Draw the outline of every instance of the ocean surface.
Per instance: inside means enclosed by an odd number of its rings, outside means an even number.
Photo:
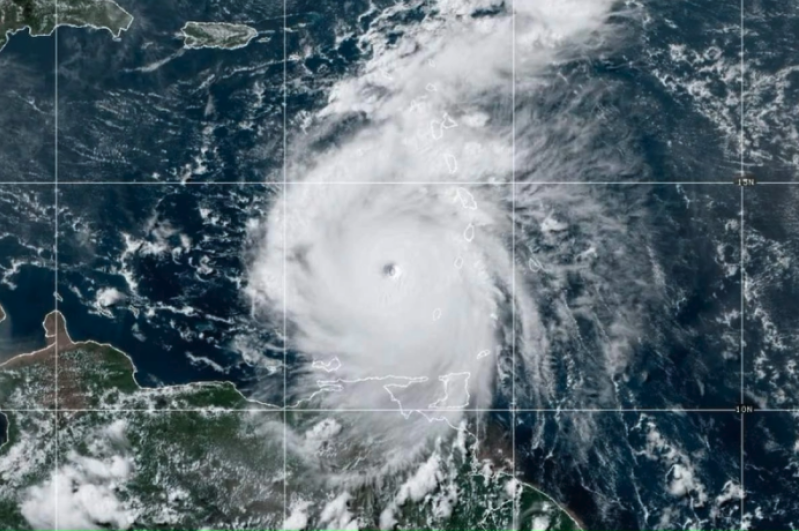
[[[607,54],[553,65],[565,83],[516,97],[543,124],[563,115],[558,91],[577,90],[585,80],[600,89],[567,114],[598,125],[603,132],[584,147],[636,158],[635,172],[615,173],[611,162],[573,177],[573,184],[524,185],[539,174],[519,168],[517,193],[546,196],[546,186],[590,198],[623,227],[616,233],[590,230],[591,217],[554,203],[551,211],[569,227],[554,234],[531,226],[516,251],[518,267],[531,267],[531,258],[546,255],[563,267],[580,265],[590,247],[610,258],[591,267],[594,276],[564,275],[562,282],[518,287],[533,290],[543,321],[558,329],[554,300],[577,309],[568,334],[553,336],[549,352],[552,392],[542,400],[521,381],[516,407],[547,410],[518,412],[515,427],[503,416],[499,422],[515,433],[517,472],[572,510],[591,529],[794,529],[799,527],[799,415],[799,373],[796,354],[799,344],[797,174],[799,163],[799,3],[744,0],[744,59],[741,71],[741,5],[735,1],[620,1],[620,41]],[[110,343],[132,356],[141,385],[158,386],[208,380],[229,380],[260,400],[282,406],[283,365],[282,320],[258,316],[245,293],[259,222],[280,205],[285,138],[290,157],[304,156],[292,151],[338,80],[355,75],[370,51],[357,46],[374,16],[367,1],[290,2],[284,36],[282,4],[275,2],[118,1],[136,20],[120,39],[83,28],[60,28],[56,37],[13,36],[0,54],[4,88],[0,93],[0,302],[8,315],[0,327],[0,360],[44,346],[41,319],[56,306],[66,316],[70,337]],[[256,27],[260,35],[244,49],[184,50],[177,32],[186,20],[222,20]],[[626,344],[617,345],[611,324],[616,297],[632,303],[638,328]],[[320,140],[334,145],[358,126],[358,115]],[[398,35],[424,16],[411,8],[395,21]],[[742,169],[758,180],[753,188],[734,185]],[[297,353],[288,352],[287,380],[292,381]],[[734,409],[742,402],[757,406],[757,412],[740,415]],[[57,69],[58,101],[53,97]]]

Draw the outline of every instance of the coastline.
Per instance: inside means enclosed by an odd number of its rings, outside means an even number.
[[[53,359],[51,365],[54,375],[57,368],[59,374],[63,372],[64,367],[58,367],[56,358],[62,354],[84,348],[90,348],[109,349],[124,356],[126,362],[129,366],[131,379],[136,387],[135,392],[147,392],[152,390],[165,391],[182,391],[201,390],[210,386],[218,385],[228,387],[233,390],[242,402],[256,409],[276,407],[274,405],[252,399],[245,396],[232,381],[226,380],[201,381],[155,388],[142,386],[136,377],[138,370],[131,356],[109,343],[101,343],[93,340],[75,341],[70,336],[65,316],[59,310],[53,310],[47,314],[42,322],[46,346],[40,349],[14,355],[0,364],[0,370],[4,368],[15,368],[23,364],[44,361],[52,355]],[[7,317],[5,310],[0,305],[0,323]],[[57,410],[61,408],[54,404]],[[59,397],[56,389],[55,396]],[[59,378],[53,376],[54,381]]]
[[[220,22],[208,22],[188,21],[180,28],[181,36],[184,41],[184,48],[191,50],[210,49],[231,50],[235,50],[243,48],[249,45],[259,34],[257,30],[245,24]],[[204,29],[209,27],[213,27],[224,28],[241,31],[247,34],[245,40],[234,45],[198,43],[190,42],[198,38],[188,32],[191,28],[198,29]]]
[[[128,20],[126,24],[115,29],[107,26],[94,24],[90,22],[79,22],[61,21],[56,24],[49,31],[43,32],[38,32],[29,23],[15,28],[9,28],[2,35],[3,41],[0,45],[0,53],[4,49],[11,37],[26,30],[31,37],[49,37],[54,35],[55,31],[58,27],[87,28],[94,30],[105,30],[109,32],[114,39],[119,39],[124,32],[128,31],[134,21],[134,17],[114,0],[101,0],[101,1],[112,5],[121,12],[122,16]]]
[[[132,358],[126,353],[107,343],[99,343],[93,340],[81,341],[74,341],[69,334],[66,319],[60,311],[52,311],[47,314],[42,322],[47,347],[30,352],[21,353],[0,364],[0,370],[7,368],[14,369],[41,362],[48,371],[52,371],[53,380],[58,381],[55,377],[56,371],[64,377],[64,388],[43,394],[45,406],[52,402],[55,410],[82,412],[82,407],[68,407],[79,404],[80,395],[72,392],[74,381],[70,381],[69,368],[71,361],[67,357],[61,367],[57,367],[57,356],[86,347],[111,349],[115,352],[123,355],[130,370],[130,376],[136,387],[136,392],[152,390],[156,392],[200,389],[215,384],[228,384],[248,406],[262,407],[271,405],[248,399],[235,386],[232,382],[194,382],[187,384],[154,388],[143,387],[135,378],[136,368]],[[560,513],[571,520],[575,528],[581,531],[586,529],[584,522],[571,510],[557,501],[537,486],[529,482],[517,480],[522,487],[530,490],[534,496],[542,498],[555,506]],[[11,419],[0,409],[0,414],[4,417],[6,425],[6,440],[0,446],[0,450],[12,440],[10,432],[12,425]],[[9,316],[0,305],[0,323]],[[201,407],[196,410],[207,410],[209,407]],[[110,354],[100,351],[105,358]],[[112,413],[115,409],[110,407],[107,412]],[[151,409],[142,409],[142,411],[151,411]],[[58,390],[64,391],[59,396]],[[174,411],[186,411],[182,409]]]

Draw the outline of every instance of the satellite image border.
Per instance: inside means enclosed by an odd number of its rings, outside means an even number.
[[[0,0],[0,190],[0,529],[531,529],[543,531],[665,529],[799,529],[799,429],[797,173],[799,166],[799,4],[774,0],[564,0],[560,3],[517,0],[202,0]]]

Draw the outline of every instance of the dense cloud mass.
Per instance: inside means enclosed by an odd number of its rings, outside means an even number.
[[[612,178],[633,170],[592,143],[599,128],[588,119],[572,120],[570,109],[590,103],[600,89],[588,82],[563,89],[555,64],[609,45],[611,1],[517,2],[514,14],[507,3],[459,0],[419,6],[427,11],[423,22],[402,26],[399,38],[387,38],[407,4],[382,11],[361,41],[371,56],[358,73],[333,86],[327,106],[313,117],[313,134],[293,140],[287,178],[291,182],[265,222],[264,239],[251,268],[249,294],[264,314],[279,322],[285,309],[290,349],[300,357],[303,367],[291,369],[288,404],[308,407],[399,410],[411,424],[394,415],[370,419],[370,430],[393,433],[397,441],[417,442],[458,420],[465,409],[491,407],[516,362],[533,388],[529,406],[545,398],[550,387],[548,353],[551,340],[535,294],[558,289],[558,280],[575,271],[591,269],[598,247],[608,240],[624,252],[624,228],[607,213],[607,206],[586,192],[567,185],[545,186],[540,182],[588,181],[594,178]],[[606,334],[604,355],[623,365],[624,339],[634,326],[627,319],[630,308],[617,308]],[[574,236],[564,236],[573,221],[586,222],[582,253],[574,264],[565,267],[558,253],[574,252]],[[532,250],[526,243],[532,230],[547,240],[549,249]],[[565,320],[569,308],[552,299],[549,308]],[[568,323],[555,327],[568,336]]]
[[[132,458],[122,450],[127,445],[125,433],[126,425],[125,420],[118,420],[96,433],[90,444],[92,450],[105,455],[105,459],[98,459],[71,452],[64,456],[58,470],[54,471],[47,481],[29,488],[20,511],[34,529],[53,529],[56,524],[59,529],[102,529],[110,527],[117,529],[128,529],[136,519],[137,511],[119,499],[118,494],[133,472]]]

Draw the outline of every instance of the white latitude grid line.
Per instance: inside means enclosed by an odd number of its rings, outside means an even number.
[[[724,186],[736,185],[734,181],[581,181],[424,181],[304,181],[279,180],[277,181],[117,181],[60,181],[58,186],[170,186],[174,187],[193,186],[300,186],[345,186],[349,185],[360,186],[372,185],[379,186],[508,186],[514,185],[549,186],[599,186],[603,185],[626,186]],[[7,181],[0,182],[0,186],[53,186],[53,181]],[[758,185],[799,185],[799,181],[758,181]]]
[[[740,401],[743,406],[745,399],[745,362],[744,358],[745,350],[744,336],[745,316],[745,291],[746,287],[745,258],[746,251],[744,226],[745,220],[744,212],[745,204],[745,187],[741,185],[740,196],[740,299],[740,336],[739,340],[740,346]],[[740,178],[744,177],[745,148],[744,129],[745,71],[745,44],[744,40],[745,22],[745,0],[740,0],[740,121],[739,144],[740,168]],[[740,507],[740,528],[744,529],[745,509],[745,499],[746,495],[744,483],[745,477],[745,414],[742,410],[740,418],[740,486],[741,490]]]
[[[493,183],[484,182],[403,182],[335,183],[288,181],[286,177],[286,93],[287,89],[286,54],[286,1],[284,0],[284,98],[283,117],[284,128],[283,183],[255,182],[171,182],[59,181],[58,170],[58,13],[57,0],[54,0],[54,157],[54,182],[42,182],[8,181],[0,185],[17,185],[28,186],[45,185],[54,187],[54,289],[54,306],[58,311],[58,275],[59,271],[58,254],[58,186],[124,185],[163,186],[231,185],[235,186],[304,185],[344,185],[353,184],[386,185],[480,185],[484,186],[525,184],[536,185],[584,185],[588,186],[605,185],[728,185],[733,183],[725,181],[682,181],[660,182],[655,181],[581,182],[576,181],[564,182],[547,181],[537,182],[515,182],[515,155],[513,161],[514,181]],[[57,412],[149,412],[153,413],[182,412],[202,412],[204,409],[178,410],[124,410],[60,409],[58,399],[59,386],[58,381],[58,326],[54,330],[55,398],[55,407],[51,409],[7,409],[6,411],[56,412],[54,437],[56,441],[55,454],[56,470],[59,464]],[[735,410],[721,409],[526,409],[515,409],[515,377],[513,383],[513,406],[511,412],[514,416],[516,412],[560,413],[649,412],[675,413],[682,412],[727,413]],[[745,272],[744,191],[742,186],[740,193],[741,273],[741,328],[740,332],[741,366],[741,402],[745,399],[744,321],[746,276]],[[741,176],[745,170],[744,135],[745,58],[744,53],[744,0],[741,0],[740,30],[741,60],[741,95],[740,108],[741,116],[739,144]],[[285,416],[287,411],[329,412],[334,413],[396,411],[391,409],[345,410],[295,409],[285,407],[280,409],[208,410],[218,412],[284,412],[284,477],[286,466],[286,435]],[[744,421],[742,416],[741,421],[741,487],[744,492]],[[799,185],[798,181],[765,181],[757,183],[764,185]],[[799,409],[791,408],[767,408],[757,412],[780,412],[797,413]],[[285,497],[286,483],[284,479],[284,517],[286,513],[288,501]],[[284,389],[286,384],[285,361],[287,348],[284,344]],[[475,409],[468,412],[507,411],[491,409]],[[741,499],[741,524],[744,517],[744,495]],[[513,138],[515,150],[515,104],[514,100],[513,115],[514,125]],[[55,502],[58,497],[58,484],[54,482]],[[514,52],[514,77],[513,96],[515,100],[515,56]],[[56,529],[58,527],[58,510],[54,512]],[[285,335],[285,302],[284,298],[284,339]],[[512,197],[515,207],[515,189]],[[516,289],[514,277],[512,288]],[[513,15],[515,33],[515,11]],[[514,376],[515,372],[515,358],[514,354]],[[515,440],[515,425],[513,435]],[[286,227],[284,218],[284,232]]]
[[[156,414],[165,413],[213,413],[217,414],[240,413],[248,413],[252,414],[265,413],[277,414],[285,412],[308,413],[333,413],[338,414],[361,413],[403,413],[401,409],[335,409],[313,408],[304,409],[278,408],[218,408],[206,407],[199,408],[147,409],[123,408],[114,409],[60,408],[56,411],[63,413],[144,413]],[[662,414],[740,414],[737,410],[732,408],[652,409],[598,409],[576,408],[563,409],[531,408],[519,408],[514,410],[510,408],[497,408],[493,409],[468,409],[458,410],[464,413],[512,413],[561,414],[607,414],[611,413],[624,414],[643,413]],[[1,413],[56,413],[54,408],[3,408]],[[784,413],[799,414],[799,409],[757,409],[755,413]],[[420,409],[409,410],[404,413],[441,413],[441,409]]]
[[[54,6],[54,121],[54,220],[54,289],[53,294],[55,311],[59,312],[58,281],[59,277],[58,232],[58,200],[59,192],[58,169],[58,66],[59,59],[58,54],[58,0],[54,0]],[[54,529],[59,530],[58,499],[59,495],[57,475],[60,464],[59,441],[59,369],[58,362],[59,354],[58,319],[54,317],[54,340],[53,344],[54,354],[54,411],[53,415],[55,450],[53,484],[54,493],[53,510]]]

